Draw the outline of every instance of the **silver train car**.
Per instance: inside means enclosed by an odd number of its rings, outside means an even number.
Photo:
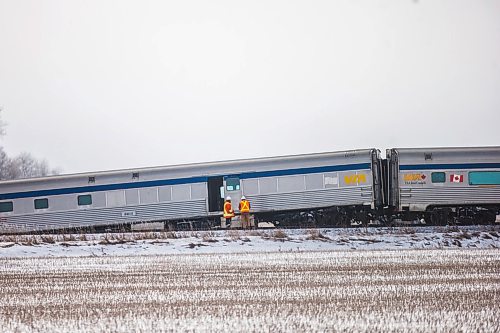
[[[253,213],[258,221],[272,218],[276,213],[317,211],[325,208],[327,217],[340,216],[347,220],[357,215],[366,216],[367,212],[383,207],[384,203],[380,151],[375,149],[349,151],[195,164],[66,175],[0,182],[0,233],[19,233],[92,227],[97,230],[114,226],[130,226],[136,223],[158,221],[165,222],[165,227],[175,229],[187,221],[199,227],[213,227],[220,224],[224,197],[230,194],[236,212],[240,196],[245,195],[251,203]]]
[[[429,223],[440,225],[455,223],[495,223],[496,214],[500,214],[500,147],[479,147],[477,148],[395,148],[386,150],[387,162],[387,168],[386,191],[388,200],[387,204],[392,210],[385,214],[408,220],[417,219],[422,219]]]

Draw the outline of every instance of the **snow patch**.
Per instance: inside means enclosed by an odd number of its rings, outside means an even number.
[[[500,248],[500,231],[498,226],[485,227],[440,227],[394,228],[309,229],[239,230],[196,232],[160,232],[82,235],[42,235],[0,236],[0,257],[46,257],[115,256],[150,255],[202,253],[237,253],[260,252],[277,252],[284,251],[291,252],[353,250],[431,249],[462,248]]]

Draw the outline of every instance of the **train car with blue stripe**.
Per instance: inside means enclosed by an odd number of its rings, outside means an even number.
[[[493,223],[500,212],[500,147],[478,147],[474,148],[395,148],[386,150],[388,175],[387,182],[388,206],[392,208],[394,215],[406,220],[421,219],[429,223],[441,225],[459,223]]]
[[[322,216],[322,222],[335,224],[338,220],[349,221],[357,216],[364,216],[384,206],[380,151],[376,149],[365,149],[348,151],[204,163],[44,177],[0,182],[0,233],[17,233],[94,227],[127,226],[142,222],[164,221],[166,226],[175,229],[182,223],[189,221],[200,227],[214,227],[220,223],[224,196],[232,196],[235,211],[241,195],[245,195],[252,205],[252,212],[257,220],[267,220],[275,218],[278,213],[282,216],[312,216],[315,223]]]

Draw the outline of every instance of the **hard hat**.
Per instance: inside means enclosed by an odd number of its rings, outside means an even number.
[[[244,195],[240,198],[243,200],[246,200],[246,197]]]
[[[231,201],[231,197],[229,196],[227,196],[226,199],[227,201]]]

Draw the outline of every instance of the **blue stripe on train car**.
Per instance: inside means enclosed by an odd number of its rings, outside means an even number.
[[[194,177],[192,178],[186,178],[167,180],[148,181],[129,183],[124,183],[101,185],[77,187],[34,191],[0,194],[0,200],[46,196],[94,192],[103,191],[107,191],[125,189],[129,189],[149,187],[170,185],[185,184],[203,182],[207,181],[207,177]]]
[[[95,192],[128,189],[186,184],[198,183],[203,182],[207,182],[209,176],[197,177],[161,180],[124,183],[64,188],[23,192],[0,194],[0,200],[36,197]],[[278,170],[258,172],[250,172],[232,175],[232,176],[244,179],[266,177],[305,174],[325,172],[344,171],[366,169],[371,169],[371,163],[360,163],[356,164],[341,165],[318,167]],[[215,175],[209,177],[219,177],[223,175]],[[230,176],[223,176],[226,178]]]
[[[269,171],[255,172],[249,172],[238,174],[224,176],[224,178],[234,177],[238,177],[241,179],[246,179],[266,177],[272,177],[283,176],[318,173],[327,172],[347,171],[352,170],[371,169],[371,163],[358,163],[360,164],[337,165],[333,166],[315,167],[304,168],[290,169]]]
[[[428,164],[406,165],[400,165],[399,168],[400,171],[419,170],[429,170],[442,169],[446,170],[467,169],[481,169],[496,168],[500,168],[500,163],[461,163],[459,164]]]

